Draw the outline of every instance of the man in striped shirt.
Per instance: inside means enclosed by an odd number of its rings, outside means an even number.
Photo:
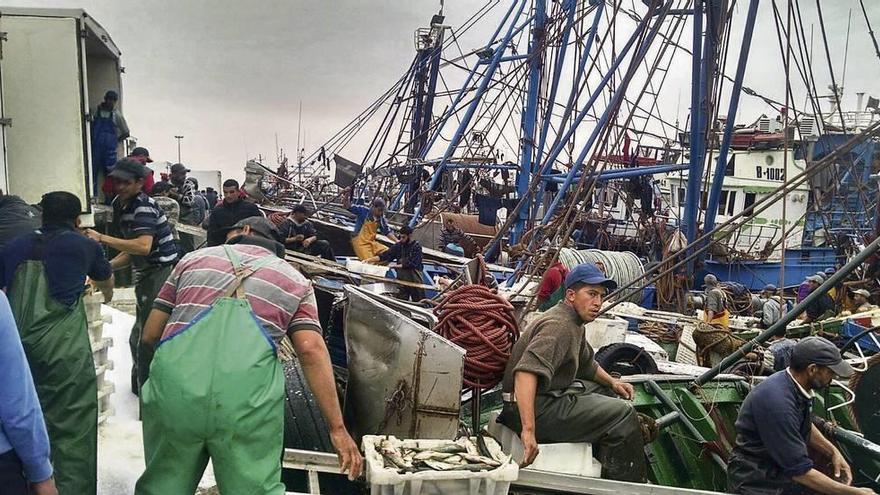
[[[313,289],[305,277],[283,260],[268,261],[266,257],[278,257],[275,227],[267,218],[251,217],[236,223],[227,234],[226,246],[208,247],[188,254],[180,261],[156,298],[143,335],[144,345],[173,345],[184,331],[209,332],[216,339],[224,339],[222,323],[198,328],[198,320],[211,318],[209,308],[227,295],[237,280],[232,258],[237,258],[242,267],[253,267],[240,284],[243,295],[263,332],[277,344],[284,336],[289,336],[312,392],[329,427],[331,442],[339,454],[342,470],[353,479],[360,474],[363,461],[343,422],[328,351],[324,342]],[[156,417],[144,417],[144,438],[147,466],[137,485],[136,494],[188,493],[200,478],[205,464],[191,460],[211,457],[221,490],[238,487],[237,493],[283,493],[280,483],[281,467],[279,457],[274,457],[269,470],[258,458],[267,452],[282,451],[282,435],[270,435],[265,427],[240,432],[235,440],[217,440],[217,436],[225,438],[224,429],[218,426],[203,433],[199,428],[187,426],[186,418]],[[146,384],[144,398],[151,410],[174,410],[187,417],[203,415],[199,404],[172,404],[179,399],[177,394],[162,394],[170,386],[161,380],[175,379],[172,372],[159,372]],[[266,414],[266,423],[283,423],[281,407],[265,409],[255,402],[250,415]],[[213,426],[232,423],[236,411],[214,410]],[[219,373],[225,364],[209,358],[207,364],[196,365],[197,373]],[[236,346],[246,339],[246,329],[235,327]],[[209,394],[220,396],[219,389],[230,385],[221,380]],[[162,370],[167,363],[161,354],[155,364]],[[246,389],[239,393],[260,395],[262,391]],[[219,348],[230,343],[222,340],[215,342]],[[264,474],[274,489],[266,488]],[[234,257],[225,251],[229,247],[234,251]],[[219,370],[206,369],[216,365]],[[252,450],[259,445],[259,453]]]
[[[152,354],[151,350],[139,345],[144,324],[156,295],[178,260],[178,247],[174,240],[166,216],[155,200],[142,191],[147,169],[140,162],[126,158],[117,162],[110,174],[117,195],[113,202],[113,219],[112,226],[114,233],[119,233],[121,237],[109,236],[90,229],[86,233],[93,239],[120,252],[111,261],[111,265],[115,270],[132,264],[136,299],[136,320],[131,332],[129,343],[133,358],[132,379],[132,392],[137,394],[140,386],[146,379]]]

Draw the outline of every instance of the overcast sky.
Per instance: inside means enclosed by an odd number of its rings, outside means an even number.
[[[389,87],[405,71],[414,56],[413,30],[426,25],[439,6],[439,0],[262,0],[258,3],[230,0],[28,0],[28,6],[83,8],[104,26],[123,53],[125,113],[134,136],[150,150],[155,160],[177,161],[175,134],[183,134],[182,159],[194,169],[221,169],[226,177],[242,178],[245,159],[261,154],[274,163],[276,132],[282,147],[292,151],[296,144],[298,109],[302,101],[304,145],[310,152]],[[837,76],[841,77],[848,11],[853,10],[846,79],[847,100],[859,90],[880,96],[880,61],[874,53],[857,0],[830,0],[822,2]],[[782,100],[784,83],[769,2],[763,1],[745,85]],[[663,107],[669,113],[686,115],[689,98],[689,61],[683,58],[669,83]],[[500,6],[461,41],[465,50],[479,47],[490,35],[509,0],[502,0]],[[486,0],[446,0],[447,25],[458,26]],[[758,100],[744,98],[738,120],[750,121],[769,108]],[[817,28],[815,40],[817,77],[822,88],[829,83]],[[880,1],[865,1],[874,28],[880,31]],[[805,21],[816,23],[815,4],[802,1]],[[735,14],[744,18],[746,2],[742,1]],[[736,50],[732,50],[728,66],[732,76]],[[23,5],[22,1],[0,0],[0,5]],[[733,38],[737,39],[743,27],[736,22]],[[688,34],[682,42],[689,47]]]

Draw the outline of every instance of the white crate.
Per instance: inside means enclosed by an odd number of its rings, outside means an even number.
[[[94,343],[100,342],[103,335],[103,330],[104,324],[103,320],[100,319],[96,321],[92,321],[88,323],[88,331],[91,343],[94,347]]]
[[[99,293],[85,294],[83,298],[87,319],[90,322],[101,321],[101,305],[104,299],[102,294]]]
[[[346,268],[349,272],[370,275],[376,277],[385,277],[389,269],[387,266],[369,264],[353,259],[349,259],[346,264]]]
[[[366,477],[371,486],[371,495],[444,495],[448,494],[487,495],[504,495],[508,493],[510,484],[518,478],[518,467],[516,463],[510,462],[490,471],[473,472],[457,470],[447,471],[426,471],[400,474],[397,469],[384,467],[383,456],[375,449],[378,443],[387,439],[394,445],[406,448],[429,448],[448,444],[449,440],[400,440],[392,436],[378,436],[368,435],[363,437],[363,444],[366,460]]]
[[[96,369],[97,387],[99,391],[103,387],[105,383],[109,383],[106,373],[110,370],[114,369],[113,361],[108,360],[107,362],[100,365],[96,365]]]
[[[113,338],[104,338],[99,341],[91,343],[94,362],[96,367],[104,365],[108,362],[109,349],[113,342]]]
[[[592,445],[588,443],[556,443],[552,444],[539,444],[539,453],[532,464],[526,468],[530,470],[585,477],[601,478],[601,463],[594,459]],[[514,431],[502,424],[497,422],[498,413],[493,413],[489,418],[488,429],[489,433],[499,440],[505,453],[512,455],[514,460],[521,461],[524,454],[524,449],[520,438]]]
[[[106,382],[102,387],[98,389],[98,412],[100,416],[103,411],[109,411],[111,408],[110,402],[110,398],[111,394],[115,391],[115,385],[111,382]]]

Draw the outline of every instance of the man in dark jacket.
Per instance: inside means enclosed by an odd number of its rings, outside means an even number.
[[[807,488],[816,493],[831,494],[849,494],[874,493],[871,489],[851,487],[852,471],[839,450],[819,430],[811,421],[811,413],[816,390],[827,388],[835,377],[850,377],[853,373],[852,367],[842,359],[838,349],[829,341],[820,337],[809,337],[799,341],[792,350],[789,367],[772,375],[749,392],[741,406],[735,425],[737,436],[728,464],[728,492],[746,495],[796,493],[793,489]],[[808,446],[830,458],[833,478],[816,469],[808,451]]]
[[[294,207],[289,218],[285,219],[278,228],[280,239],[284,244],[286,248],[294,251],[324,258],[331,261],[335,261],[334,255],[328,241],[318,238],[316,230],[312,222],[308,220],[306,207],[300,204]]]
[[[223,203],[212,210],[207,229],[207,246],[215,246],[224,244],[226,240],[226,234],[231,227],[243,219],[263,215],[256,205],[242,199],[238,182],[233,179],[228,179],[223,184]]]
[[[369,263],[397,261],[398,265],[396,269],[397,279],[412,284],[424,284],[422,276],[423,268],[423,256],[422,247],[419,242],[412,239],[413,229],[405,225],[399,229],[399,241],[390,248],[377,256],[364,260]],[[400,293],[403,299],[418,302],[425,298],[424,288],[408,286],[400,286]]]
[[[18,196],[10,195],[5,195],[0,190],[0,250],[11,240],[23,234],[34,231],[40,227],[40,211],[28,204]]]

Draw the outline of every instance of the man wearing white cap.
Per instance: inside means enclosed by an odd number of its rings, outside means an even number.
[[[877,306],[869,303],[868,299],[871,295],[870,292],[864,289],[858,289],[853,291],[852,290],[853,298],[853,305],[855,308],[855,313],[859,313],[866,312],[877,309]]]

